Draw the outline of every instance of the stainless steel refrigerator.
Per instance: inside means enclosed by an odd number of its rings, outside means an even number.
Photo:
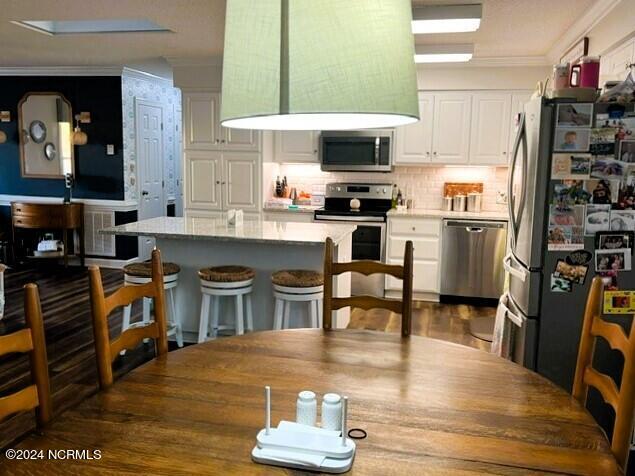
[[[595,270],[593,259],[588,264],[588,271],[583,284],[572,284],[570,292],[553,292],[551,278],[559,260],[565,260],[571,251],[548,251],[549,214],[555,188],[562,180],[552,180],[552,158],[554,150],[558,105],[564,103],[537,97],[527,103],[520,117],[517,135],[511,160],[508,185],[510,252],[505,259],[504,265],[509,274],[509,287],[498,308],[514,323],[509,348],[512,360],[536,371],[566,390],[571,392],[586,298]],[[598,339],[596,358],[598,368],[619,378],[622,366],[621,357],[609,349],[605,342]],[[609,411],[593,390],[590,394],[590,407],[595,417],[609,430],[612,424]],[[620,289],[635,289],[635,271],[620,271],[617,280]],[[595,256],[595,236],[583,236],[583,248]],[[619,324],[628,332],[631,317],[605,317]],[[594,127],[596,114],[606,112],[609,105],[595,103],[593,107],[592,122]],[[633,104],[626,107],[632,115]]]

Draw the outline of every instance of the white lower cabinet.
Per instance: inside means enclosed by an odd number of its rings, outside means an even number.
[[[192,209],[212,211],[221,211],[233,208],[241,209],[245,211],[260,211],[260,191],[261,173],[260,154],[252,152],[203,151],[185,151],[184,156],[185,182],[185,209]]]
[[[290,222],[303,223],[309,223],[313,222],[313,213],[298,212],[280,211],[265,211],[264,216],[264,221]]]
[[[409,240],[413,242],[413,287],[415,298],[429,300],[438,300],[440,278],[439,274],[440,264],[440,258],[441,220],[437,218],[428,218],[404,216],[393,216],[388,218],[388,227],[386,249],[386,263],[391,264],[403,264],[403,258],[405,247],[405,243]],[[387,275],[385,283],[386,295],[401,294],[402,286],[402,281]]]

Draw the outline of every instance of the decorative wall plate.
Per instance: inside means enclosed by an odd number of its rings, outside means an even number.
[[[41,120],[35,120],[30,123],[29,128],[29,133],[32,140],[36,143],[42,143],[46,139],[47,131],[46,126]]]
[[[54,160],[55,159],[57,155],[56,148],[54,144],[50,142],[49,142],[45,144],[44,149],[44,154],[46,159],[50,161]]]

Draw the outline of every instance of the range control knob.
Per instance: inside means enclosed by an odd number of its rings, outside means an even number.
[[[383,188],[382,191],[383,194],[386,194],[386,188]]]
[[[338,187],[336,188],[337,192],[340,192],[342,190],[340,189],[342,188]]]

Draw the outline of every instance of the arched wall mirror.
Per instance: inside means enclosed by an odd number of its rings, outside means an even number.
[[[73,116],[70,102],[61,93],[49,92],[32,92],[26,94],[19,103],[18,108],[20,152],[21,162],[21,176],[29,178],[63,178],[67,174],[74,174],[74,152],[72,142],[72,121]]]

